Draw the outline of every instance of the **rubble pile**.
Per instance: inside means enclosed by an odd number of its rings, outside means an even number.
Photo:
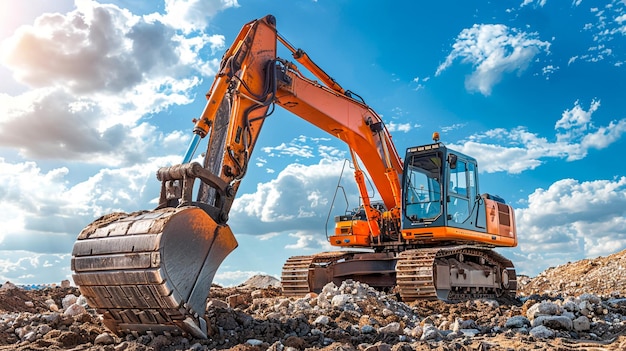
[[[39,290],[25,290],[6,282],[0,289],[0,350],[95,350],[118,351],[153,350],[158,351],[181,350],[261,350],[284,351],[311,350],[356,350],[363,351],[404,350],[502,350],[571,349],[626,350],[626,298],[623,284],[606,295],[603,285],[579,286],[586,291],[539,294],[526,288],[538,284],[531,279],[527,282],[519,299],[513,301],[473,300],[454,304],[436,301],[399,302],[396,295],[377,291],[362,283],[348,280],[339,285],[329,284],[318,294],[311,293],[301,298],[285,298],[271,277],[258,276],[237,287],[212,286],[206,316],[209,326],[209,339],[199,339],[181,336],[145,335],[119,337],[109,332],[102,324],[99,315],[89,307],[75,287],[50,287]],[[569,281],[580,281],[577,276],[560,276]],[[552,277],[544,272],[535,279]],[[582,272],[573,268],[569,272]]]
[[[534,294],[538,294],[570,296],[578,296],[585,293],[592,292],[600,296],[622,295],[626,294],[626,250],[608,256],[582,260],[565,264],[547,269],[534,278],[523,276],[518,278],[518,294],[528,296]]]

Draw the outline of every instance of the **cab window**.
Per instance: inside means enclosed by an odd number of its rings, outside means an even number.
[[[441,159],[438,153],[428,155],[417,155],[413,156],[406,166],[405,181],[404,188],[405,216],[412,221],[416,221],[433,220],[441,214],[441,177]]]
[[[448,192],[449,196],[448,209],[448,218],[453,221],[459,223],[465,222],[469,217],[471,211],[471,207],[476,191],[475,186],[474,165],[466,161],[458,158],[455,169],[449,169],[449,185]]]

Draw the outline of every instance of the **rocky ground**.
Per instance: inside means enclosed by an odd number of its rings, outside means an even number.
[[[366,351],[413,350],[626,350],[626,250],[614,255],[570,263],[549,269],[534,278],[519,276],[519,297],[514,301],[476,300],[453,304],[436,301],[423,301],[406,304],[398,301],[395,295],[378,292],[359,282],[346,281],[341,286],[327,285],[322,293],[297,299],[283,297],[275,279],[263,276],[254,277],[241,286],[233,288],[212,287],[207,317],[211,326],[210,339],[196,339],[180,337],[146,336],[120,338],[108,332],[95,312],[87,306],[76,287],[50,287],[38,290],[26,290],[7,282],[0,287],[0,350],[97,350],[116,351],[153,350],[158,351],[181,350],[211,350],[215,349],[291,351],[302,350],[357,350]]]

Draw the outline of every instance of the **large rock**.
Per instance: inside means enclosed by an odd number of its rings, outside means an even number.
[[[441,334],[439,330],[435,327],[432,325],[428,324],[423,327],[423,331],[420,340],[424,341],[425,340],[435,340],[441,338]]]
[[[532,320],[531,325],[533,327],[541,326],[542,325],[553,329],[568,330],[572,330],[573,326],[572,319],[565,316],[539,316]]]
[[[400,323],[396,322],[392,322],[387,325],[382,327],[378,329],[378,332],[384,334],[398,334],[400,331],[401,326]]]
[[[530,320],[524,316],[518,315],[519,316],[514,316],[507,319],[505,323],[505,327],[508,328],[522,328],[528,326],[532,325],[531,324]]]
[[[574,301],[572,300],[568,300],[564,302],[563,301],[562,307],[567,311],[574,313],[579,312],[580,308],[579,310],[578,304]]]
[[[587,301],[593,304],[597,304],[601,303],[601,298],[593,294],[587,293],[583,293],[585,294],[580,295],[578,299],[581,301]]]
[[[479,334],[480,334],[480,330],[473,328],[469,329],[461,329],[457,332],[459,332],[464,336],[469,337],[473,337]]]
[[[339,309],[345,309],[346,305],[351,301],[352,297],[352,295],[348,294],[341,294],[333,297],[331,301],[332,306],[335,307]]]
[[[456,318],[454,323],[452,325],[451,330],[455,331],[456,332],[460,331],[462,329],[476,329],[477,325],[475,321],[471,319],[465,320],[464,320],[460,318]]]
[[[102,333],[95,337],[94,344],[99,345],[110,345],[115,343],[115,338],[111,335],[108,333]]]
[[[576,331],[588,331],[591,327],[590,320],[585,316],[581,316],[573,320],[573,329]]]
[[[526,315],[530,320],[532,320],[539,316],[560,315],[563,311],[562,307],[555,303],[550,301],[543,301],[538,303],[537,303],[532,306],[527,310]]]
[[[315,325],[328,325],[330,321],[330,319],[329,317],[324,315],[321,315],[317,317],[313,323]]]
[[[74,304],[75,304],[78,299],[78,297],[72,294],[67,294],[62,300],[62,307],[65,309]]]
[[[65,310],[64,315],[65,316],[69,316],[73,317],[86,313],[86,309],[81,305],[77,304],[72,304]]]
[[[545,326],[542,325],[535,327],[530,330],[530,335],[536,338],[544,339],[549,338],[553,338],[555,334],[552,330],[549,329]]]

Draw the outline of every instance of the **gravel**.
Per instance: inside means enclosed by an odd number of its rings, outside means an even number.
[[[327,284],[319,295],[312,293],[299,299],[283,297],[274,277],[259,276],[238,287],[212,287],[206,316],[210,326],[208,340],[182,336],[146,335],[119,337],[107,330],[98,314],[85,303],[77,288],[65,285],[35,290],[26,290],[8,282],[0,286],[0,350],[104,350],[108,351],[139,350],[211,350],[216,349],[285,351],[308,350],[504,350],[566,349],[626,350],[626,300],[624,285],[614,278],[609,286],[596,275],[587,280],[581,277],[582,265],[596,267],[587,260],[560,267],[559,284],[572,290],[546,289],[546,282],[556,278],[552,268],[535,278],[520,277],[520,295],[514,301],[474,300],[452,304],[439,301],[420,301],[407,304],[399,301],[395,295],[374,290],[365,284],[348,280],[339,285]],[[621,262],[626,255],[624,251],[611,259]]]

